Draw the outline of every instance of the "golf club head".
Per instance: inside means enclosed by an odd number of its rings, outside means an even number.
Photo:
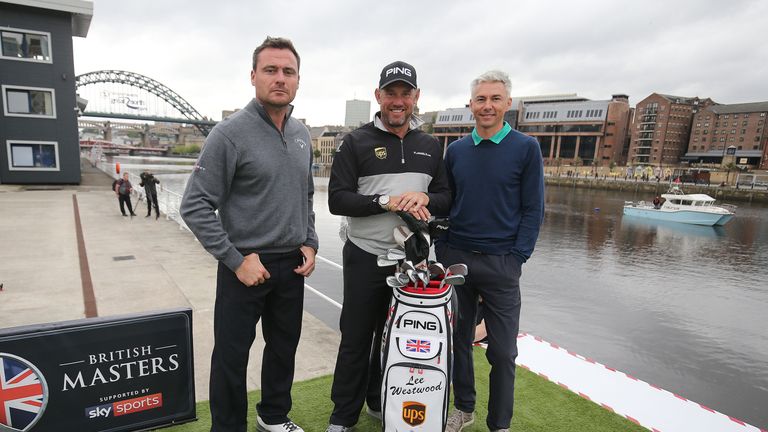
[[[404,251],[400,249],[392,248],[393,249],[388,249],[386,256],[387,259],[391,261],[400,261],[405,259],[406,255]]]
[[[398,279],[398,280],[402,285],[403,286],[408,285],[406,284],[410,281],[409,276],[403,273],[395,273],[394,277]]]
[[[394,276],[387,276],[386,281],[387,285],[391,288],[399,288],[404,286],[405,284],[401,283],[399,279]]]
[[[423,284],[424,288],[427,288],[429,283],[430,279],[428,272],[425,270],[420,270],[416,273],[419,279]]]
[[[455,275],[450,275],[445,277],[442,282],[444,284],[449,284],[454,286],[463,285],[465,282],[465,278],[463,275],[457,274],[453,274]]]
[[[414,268],[409,268],[405,270],[405,273],[409,278],[412,283],[417,284],[418,280],[417,272]]]
[[[443,265],[441,263],[437,262],[432,262],[434,263],[429,264],[428,269],[431,276],[432,277],[440,276],[445,274],[445,269]]]
[[[416,269],[412,262],[407,260],[403,262],[402,267],[403,272],[405,272],[409,269],[415,271]]]
[[[461,263],[457,263],[450,266],[446,269],[446,274],[451,275],[459,275],[466,276],[468,273],[468,269],[466,265],[466,264]]]
[[[381,255],[377,257],[377,265],[380,267],[384,267],[393,266],[398,264],[398,261],[393,261],[388,259],[386,255]]]

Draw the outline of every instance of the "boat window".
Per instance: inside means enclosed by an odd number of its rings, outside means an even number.
[[[688,205],[688,206],[692,205],[692,201],[690,200],[683,200],[682,203],[682,205]]]
[[[673,199],[670,201],[674,204],[680,205],[678,204],[680,204],[680,200],[678,199]]]

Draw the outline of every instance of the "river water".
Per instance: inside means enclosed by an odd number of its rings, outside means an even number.
[[[724,227],[717,228],[644,221],[621,216],[624,200],[649,200],[650,196],[634,196],[621,192],[555,187],[547,188],[545,220],[534,255],[524,267],[521,283],[523,298],[521,331],[527,332],[758,427],[768,428],[768,236],[768,206],[738,203],[737,217]],[[163,158],[120,158],[122,167],[129,170],[149,169],[157,174],[163,186],[181,193],[194,160]],[[328,212],[326,191],[316,191],[315,208],[321,245],[320,256],[341,264],[341,244],[337,232],[339,218]],[[341,303],[341,274],[318,261],[318,269],[308,283]],[[338,314],[335,308],[307,298],[307,307],[319,308],[317,314],[336,329]]]

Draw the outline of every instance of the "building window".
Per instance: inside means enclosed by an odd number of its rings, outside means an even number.
[[[55,103],[55,93],[54,89],[3,85],[2,90],[3,106],[5,116],[47,118],[56,118]]]
[[[42,141],[19,141],[6,140],[8,154],[9,170],[14,171],[60,171],[58,146],[58,142]]]
[[[35,32],[27,30],[17,29],[7,29],[0,32],[1,43],[0,46],[0,57],[10,59],[28,61],[35,61],[48,63],[52,63],[51,56],[50,33],[42,32]]]

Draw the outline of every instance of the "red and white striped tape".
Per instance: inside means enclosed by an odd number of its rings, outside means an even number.
[[[518,365],[623,417],[654,432],[687,432],[691,431],[704,432],[768,432],[766,429],[760,429],[736,418],[725,415],[703,405],[617,370],[527,333],[519,333],[518,338]]]

